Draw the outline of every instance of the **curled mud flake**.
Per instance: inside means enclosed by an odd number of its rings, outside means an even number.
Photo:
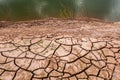
[[[105,48],[107,43],[105,42],[95,42],[97,43],[93,43],[93,47],[92,50],[99,50],[103,48]]]
[[[32,44],[36,43],[41,41],[41,38],[33,38],[31,41]]]
[[[113,48],[113,45],[108,42],[107,43],[106,49],[107,48]]]
[[[81,38],[81,41],[84,42],[90,41],[89,38]]]
[[[62,46],[64,45],[60,46],[56,51],[55,54],[60,57],[69,55],[70,53],[71,55],[71,46]]]
[[[90,41],[93,42],[97,42],[98,40],[94,38],[90,38]]]

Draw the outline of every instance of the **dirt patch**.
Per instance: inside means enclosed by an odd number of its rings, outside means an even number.
[[[120,26],[119,22],[114,23],[99,21],[101,20],[92,20],[88,22],[88,21],[78,19],[70,20],[54,19],[45,19],[43,20],[26,21],[12,22],[6,22],[2,21],[1,24],[2,22],[1,26],[2,26],[0,29],[0,36],[6,38],[11,39],[11,38],[27,36],[33,36],[42,35],[40,36],[46,35],[50,35],[54,36],[59,35],[69,35],[77,37],[86,37],[103,38],[109,38],[120,39]]]

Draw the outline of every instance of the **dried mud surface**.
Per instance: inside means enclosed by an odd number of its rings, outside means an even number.
[[[26,21],[16,22],[7,22],[1,21],[0,24],[1,24],[0,31],[0,37],[4,38],[13,39],[16,37],[31,36],[37,36],[50,35],[55,36],[68,35],[81,38],[82,37],[86,37],[103,38],[120,39],[120,22],[116,22],[112,23],[108,22],[104,22],[99,20],[89,21],[90,22],[80,20],[78,19],[74,20],[70,20],[54,19],[45,19],[43,20]]]
[[[2,24],[0,30],[0,80],[120,80],[120,27],[120,23],[118,22],[114,23],[110,23],[98,21],[90,21],[90,22],[78,20],[63,20],[51,19],[51,20],[19,22],[9,23],[2,22]]]

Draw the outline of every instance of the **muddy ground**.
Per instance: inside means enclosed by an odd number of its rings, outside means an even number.
[[[92,20],[88,21],[79,19],[70,20],[56,19],[46,19],[42,20],[38,20],[26,21],[13,22],[9,22],[1,21],[0,34],[1,37],[7,38],[11,38],[27,36],[33,36],[42,35],[46,35],[46,34],[54,36],[59,35],[69,35],[77,37],[87,37],[104,38],[111,38],[120,39],[120,23],[118,22],[106,22],[99,20]]]
[[[120,27],[120,23],[118,22],[105,22],[98,20],[94,20],[88,21],[76,19],[77,20],[70,20],[50,19],[47,19],[43,20],[26,21],[12,22],[6,22],[2,21],[1,23],[0,34],[0,80],[120,80]]]

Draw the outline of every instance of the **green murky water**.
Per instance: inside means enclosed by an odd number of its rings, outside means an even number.
[[[0,20],[22,20],[39,19],[49,17],[69,18],[74,18],[84,16],[97,18],[112,21],[116,21],[120,20],[120,12],[119,7],[120,9],[119,3],[120,5],[120,0],[0,0]]]

